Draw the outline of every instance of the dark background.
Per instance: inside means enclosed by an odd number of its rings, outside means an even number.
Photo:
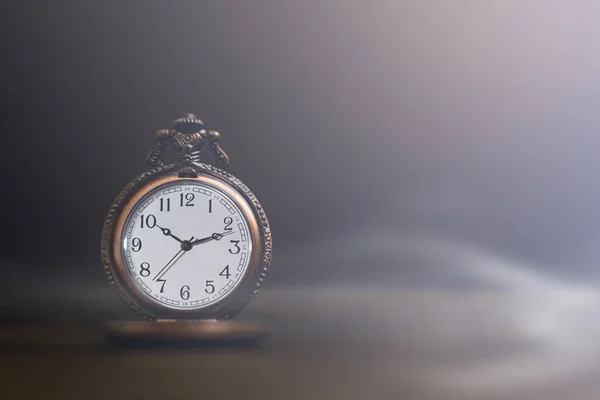
[[[209,128],[222,132],[222,144],[232,159],[230,171],[251,187],[268,212],[274,236],[273,282],[330,279],[406,279],[418,269],[413,256],[399,250],[406,235],[470,246],[502,258],[520,260],[533,270],[586,282],[597,276],[600,186],[597,170],[600,89],[596,8],[592,3],[403,1],[399,2],[321,1],[260,1],[200,1],[4,2],[0,8],[0,55],[2,154],[2,238],[0,248],[5,268],[24,265],[55,272],[88,270],[101,277],[99,253],[100,232],[105,214],[114,198],[127,183],[145,170],[144,157],[155,144],[154,133],[185,112],[196,113]]]
[[[600,186],[598,157],[600,146],[600,6],[595,1],[503,0],[399,0],[41,1],[0,2],[0,176],[0,398],[119,399],[265,398],[306,399],[598,399],[600,376],[598,264],[600,260]],[[252,189],[268,213],[274,237],[273,265],[259,295],[237,318],[268,323],[276,332],[257,349],[109,348],[103,328],[106,320],[139,320],[115,295],[104,278],[100,257],[100,238],[104,216],[123,186],[147,169],[144,157],[155,145],[155,132],[188,111],[197,114],[209,128],[222,132],[222,145],[233,160],[229,170]]]

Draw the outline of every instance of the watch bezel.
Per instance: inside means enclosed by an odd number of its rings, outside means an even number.
[[[146,319],[177,319],[181,320],[210,319],[229,319],[239,312],[256,294],[268,271],[271,259],[272,244],[270,227],[262,206],[245,184],[231,174],[215,167],[199,163],[199,168],[195,168],[193,175],[179,173],[190,168],[173,165],[158,167],[139,176],[129,183],[115,200],[106,218],[103,230],[101,252],[108,281],[113,284],[120,298],[126,302],[131,308]],[[250,259],[245,275],[233,291],[222,299],[206,307],[198,309],[174,309],[156,302],[149,298],[134,282],[126,270],[126,265],[122,255],[122,239],[125,223],[135,204],[147,194],[158,187],[176,181],[198,181],[215,186],[230,196],[240,209],[248,223],[252,244]]]

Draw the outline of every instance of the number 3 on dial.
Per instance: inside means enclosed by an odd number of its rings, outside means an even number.
[[[241,251],[241,247],[240,249],[239,244],[240,240],[230,240],[230,242],[234,244],[234,248],[232,250],[230,247],[229,252],[232,254],[237,254]]]

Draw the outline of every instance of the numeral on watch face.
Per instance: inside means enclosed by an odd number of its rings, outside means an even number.
[[[194,203],[193,203],[195,196],[193,193],[188,193],[184,195],[183,193],[181,194],[180,195],[180,206],[183,207],[185,206],[188,207],[194,206]]]
[[[143,277],[148,277],[150,274],[150,264],[147,262],[143,262],[141,265],[140,275]]]
[[[215,289],[214,285],[213,284],[214,280],[208,280],[206,281],[206,285],[205,292],[209,294],[210,294],[214,293]]]
[[[145,216],[143,213],[140,217],[140,221],[141,223],[140,228],[146,228],[144,227],[150,228],[154,228],[156,225],[156,217],[152,214]]]
[[[229,251],[232,254],[237,254],[241,251],[241,247],[240,249],[239,244],[240,240],[230,240],[230,241],[234,246],[234,248],[230,248]]]
[[[134,237],[136,238],[133,238],[131,243],[132,245],[132,250],[135,252],[139,252],[142,248],[142,242],[140,238],[138,237]]]
[[[160,211],[170,211],[170,205],[171,199],[169,198],[166,199],[162,198],[160,200]]]
[[[190,288],[188,285],[184,285],[180,290],[180,295],[183,300],[188,300],[190,296]]]
[[[224,276],[228,280],[231,275],[229,271],[229,265],[227,265],[219,274],[220,276]]]
[[[166,280],[161,278],[162,279],[157,279],[156,281],[160,283],[161,283],[160,293],[164,293],[165,283],[166,285]]]

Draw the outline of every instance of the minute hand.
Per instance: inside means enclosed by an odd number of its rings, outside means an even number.
[[[182,247],[181,248],[175,255],[157,274],[152,280],[156,281],[169,271],[168,270],[191,248],[189,247],[191,243],[188,241],[186,241],[182,243]],[[193,236],[190,240],[190,241],[193,240]]]
[[[158,281],[161,277],[169,271],[169,270],[186,252],[185,250],[181,249],[171,260],[153,279],[154,281]]]

